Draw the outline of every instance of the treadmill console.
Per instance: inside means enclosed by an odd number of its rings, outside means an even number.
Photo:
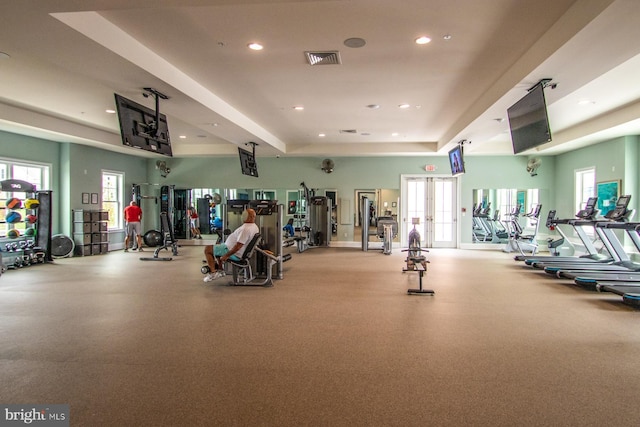
[[[577,218],[582,219],[591,219],[595,217],[597,213],[596,207],[598,198],[596,197],[590,197],[587,201],[585,208],[579,211],[576,215]]]
[[[606,213],[604,217],[609,220],[616,221],[622,221],[629,212],[627,208],[629,204],[631,196],[629,195],[625,195],[619,197],[615,207],[610,211]]]

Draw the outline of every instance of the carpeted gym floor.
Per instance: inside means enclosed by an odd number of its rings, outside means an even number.
[[[284,278],[270,288],[229,287],[226,278],[204,284],[201,272],[202,246],[181,246],[179,255],[169,262],[140,261],[138,252],[112,252],[107,255],[58,259],[54,263],[7,271],[0,279],[0,403],[33,404],[70,404],[71,426],[638,426],[640,413],[634,409],[640,390],[640,312],[624,305],[618,295],[591,293],[520,266],[510,255],[498,251],[432,250],[425,286],[435,290],[435,296],[407,296],[406,289],[417,286],[417,273],[402,273],[405,254],[396,249],[389,257],[376,250],[363,252],[355,248],[317,248],[293,256],[285,265]]]

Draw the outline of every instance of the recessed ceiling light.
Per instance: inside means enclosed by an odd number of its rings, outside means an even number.
[[[428,44],[431,40],[432,39],[426,36],[421,36],[415,39],[415,43],[421,45]]]
[[[250,43],[249,42],[248,46],[250,49],[258,51],[263,49],[264,47],[262,44],[254,42]]]
[[[453,37],[449,34],[447,34],[443,36],[443,39],[446,40],[451,40],[452,38]]]
[[[397,106],[401,109],[408,109],[410,106],[410,104],[402,103],[404,104],[400,104]]]
[[[366,106],[367,108],[372,109],[379,109],[380,107],[380,105],[376,104],[370,104]]]
[[[299,111],[304,110],[304,106],[294,106],[293,108],[294,110],[298,110]]]
[[[111,114],[115,114],[116,112],[116,111],[112,109],[109,109],[105,110],[106,113]]]
[[[397,132],[393,132],[392,135],[393,136],[395,137],[399,135],[399,133]]]
[[[186,139],[187,138],[186,135],[180,135],[179,138],[182,139]]]
[[[320,137],[324,137],[327,135],[324,133],[319,133],[318,136]]]

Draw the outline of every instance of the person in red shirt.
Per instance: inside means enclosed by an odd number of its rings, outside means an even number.
[[[128,253],[130,240],[135,234],[138,251],[143,251],[142,247],[141,226],[142,211],[135,201],[131,201],[129,205],[124,210],[124,215],[126,226],[126,236],[124,246],[125,246],[124,251]]]
[[[190,224],[191,234],[194,239],[202,239],[202,237],[199,228],[199,217],[197,212],[193,206],[192,206],[188,209],[188,213]]]

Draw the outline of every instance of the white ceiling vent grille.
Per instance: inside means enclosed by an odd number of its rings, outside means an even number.
[[[341,65],[341,60],[339,51],[305,51],[305,55],[308,63],[312,66],[319,65]]]

